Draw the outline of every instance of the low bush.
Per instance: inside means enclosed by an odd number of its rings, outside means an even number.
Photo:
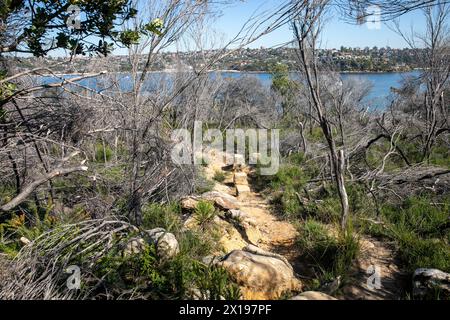
[[[387,204],[381,207],[381,212],[382,218],[386,224],[385,228],[377,227],[373,227],[372,232],[393,239],[398,243],[399,255],[406,269],[411,272],[418,268],[435,268],[440,269],[446,272],[450,272],[450,249],[449,244],[450,234],[449,215],[450,205],[448,199],[443,199],[440,204],[433,203],[431,199],[427,197],[412,197],[405,200],[401,205],[397,206]]]
[[[359,244],[358,240],[353,233],[350,226],[345,232],[341,232],[336,236],[332,235],[325,225],[313,219],[307,219],[300,226],[299,235],[297,241],[297,245],[303,257],[309,261],[314,265],[314,270],[320,283],[340,276],[345,278],[349,269],[353,262],[357,258],[359,251]]]
[[[214,180],[220,183],[222,183],[226,178],[225,173],[220,170],[216,170],[214,174],[213,179]]]
[[[217,213],[214,206],[211,202],[203,200],[202,200],[198,202],[194,211],[194,216],[198,223],[201,227],[204,227],[213,220]]]
[[[107,145],[102,144],[104,143],[98,142],[95,146],[95,160],[96,162],[105,163],[110,161],[113,155],[113,150]]]

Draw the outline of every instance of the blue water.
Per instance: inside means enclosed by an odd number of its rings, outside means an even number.
[[[403,80],[409,77],[416,77],[420,75],[420,71],[411,71],[413,72],[395,73],[341,73],[342,80],[355,80],[359,82],[367,83],[371,88],[367,96],[364,101],[365,105],[371,109],[383,109],[390,104],[392,99],[391,88],[399,88]],[[270,73],[258,72],[249,73],[243,72],[210,72],[211,79],[219,75],[223,78],[237,78],[245,76],[255,77],[260,81],[263,86],[270,87],[272,80],[272,76]],[[172,83],[173,74],[160,72],[150,73],[144,87],[144,91],[157,91],[162,83]],[[87,79],[80,81],[81,85],[94,89],[101,92],[112,85],[103,77]],[[127,91],[132,89],[132,85],[129,75],[125,74],[119,74],[117,78],[121,90]],[[49,77],[45,77],[40,81],[47,84],[60,81],[60,79]],[[63,77],[69,79],[76,76],[68,75]],[[295,73],[290,77],[295,78]],[[165,79],[167,81],[160,81]]]
[[[367,96],[363,102],[372,109],[383,109],[390,104],[392,99],[391,88],[399,88],[403,80],[410,77],[416,77],[420,75],[420,71],[413,71],[409,72],[400,72],[378,73],[341,73],[341,77],[343,81],[348,80],[355,80],[363,83],[367,83],[371,88]],[[263,85],[270,86],[272,82],[272,75],[269,73],[248,73],[226,72],[221,72],[222,77],[237,78],[244,75],[257,77]],[[293,74],[292,78],[296,78]]]

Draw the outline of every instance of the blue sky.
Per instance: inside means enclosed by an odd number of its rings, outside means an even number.
[[[321,46],[323,48],[358,47],[384,47],[389,46],[393,48],[404,48],[408,46],[401,36],[391,30],[387,25],[382,24],[380,29],[371,29],[364,25],[356,25],[344,20],[340,13],[331,10],[328,15],[328,20],[322,33]],[[226,6],[221,9],[221,15],[215,20],[211,22],[211,26],[208,29],[221,37],[223,42],[232,38],[236,35],[249,18],[256,14],[266,12],[273,12],[283,2],[280,0],[235,0],[235,2]],[[292,32],[287,24],[286,25],[248,45],[249,48],[270,47],[277,47],[292,40]],[[424,33],[425,23],[422,12],[419,10],[402,16],[400,21],[403,30],[408,31],[413,27],[416,32]],[[128,53],[126,48],[116,48],[113,53],[121,55]],[[178,47],[174,46],[168,47],[166,51],[176,51]],[[58,50],[51,55],[64,55],[63,50]]]
[[[329,18],[322,35],[322,47],[331,48],[340,48],[340,46],[353,47],[371,47],[375,46],[382,47],[389,46],[395,48],[403,48],[408,46],[400,36],[383,24],[380,30],[370,29],[365,25],[357,25],[346,22],[336,12],[330,11]],[[241,2],[237,2],[222,10],[222,16],[215,22],[214,26],[216,30],[227,38],[230,38],[237,33],[246,20],[256,11],[261,12],[275,8],[280,4],[281,0],[248,0]],[[293,38],[288,26],[286,26],[260,39],[248,47],[269,47],[276,46],[289,41]],[[401,25],[404,30],[409,30],[413,24],[415,31],[423,32],[425,23],[421,10],[402,16],[400,21]]]

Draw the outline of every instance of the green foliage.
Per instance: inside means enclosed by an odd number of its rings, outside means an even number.
[[[202,175],[204,174],[200,174],[200,175],[196,180],[195,189],[195,193],[200,194],[202,194],[213,190],[215,184],[214,181],[207,179]]]
[[[285,165],[280,167],[278,172],[272,177],[270,184],[271,188],[277,190],[289,187],[293,188],[295,190],[300,190],[304,186],[305,180],[305,176],[302,170],[299,166],[295,165]]]
[[[5,82],[1,84],[0,85],[0,98],[3,99],[8,97],[12,95],[17,89],[17,85],[13,83],[9,82]],[[6,115],[6,111],[2,109],[0,109],[0,121],[2,121]],[[2,78],[1,76],[0,79]]]
[[[272,86],[271,86],[274,91],[279,92],[282,96],[286,95],[289,91],[291,86],[291,81],[289,77],[289,70],[287,65],[279,63],[277,63],[272,66],[271,65],[270,71],[272,74]]]
[[[111,159],[113,155],[113,152],[111,148],[107,145],[103,145],[103,143],[99,142],[95,145],[95,161],[103,163],[109,162]]]
[[[398,143],[398,147],[402,150],[408,160],[412,163],[420,163],[424,161],[423,157],[422,144],[418,141],[414,140],[412,141],[407,139],[407,137],[402,137]],[[440,141],[438,140],[431,150],[431,153],[428,162],[430,164],[448,168],[450,165],[450,151],[445,141]],[[388,151],[390,147],[390,143],[386,140],[377,142],[370,147],[366,154],[366,159],[370,166],[374,167],[381,164],[382,158]],[[396,170],[405,166],[405,160],[399,155],[393,155],[387,159],[385,169],[387,172]]]
[[[439,269],[445,272],[450,272],[450,251],[448,241],[444,241],[440,239],[423,239],[409,232],[399,232],[396,237],[399,247],[399,256],[408,271],[412,272],[418,268],[434,268]]]
[[[297,153],[293,153],[287,157],[286,158],[286,163],[288,163],[291,165],[295,165],[297,166],[304,165],[305,157],[304,153],[302,152],[295,152]]]
[[[164,24],[162,20],[157,18],[149,23],[140,26],[140,28],[133,30],[125,30],[121,32],[119,37],[122,44],[126,46],[126,47],[130,47],[131,45],[138,44],[141,39],[141,35],[156,35],[161,36],[163,33],[163,26]]]
[[[313,127],[312,130],[307,132],[306,137],[307,140],[313,142],[319,142],[324,141],[325,138],[321,127]]]
[[[443,167],[450,168],[450,148],[444,143],[441,144],[443,145],[438,145],[433,148],[431,153],[429,162],[431,164]]]
[[[134,44],[135,44],[139,43],[140,39],[140,34],[138,31],[132,30],[124,30],[120,35],[120,39],[123,44],[128,47]]]
[[[450,273],[450,249],[449,244],[450,236],[450,232],[448,216],[450,209],[449,199],[445,198],[441,204],[435,204],[427,197],[411,197],[403,202],[401,206],[385,204],[381,209],[381,216],[387,226],[383,228],[376,226],[371,227],[370,231],[375,234],[382,235],[393,239],[398,243],[399,255],[407,270],[411,272],[418,268],[436,268]]]
[[[194,278],[195,282],[195,285],[201,293],[203,297],[214,300],[218,300],[222,299],[229,300],[238,300],[240,297],[240,292],[238,286],[233,284],[232,283],[226,270],[222,268],[213,266],[208,266],[201,263],[193,263],[193,274],[198,276]]]
[[[206,265],[197,260],[197,255],[202,256],[211,252],[209,247],[205,252],[204,238],[189,231],[179,238],[181,252],[169,261],[159,259],[154,245],[146,245],[144,250],[140,254],[124,257],[117,252],[113,252],[102,259],[95,271],[96,276],[105,278],[105,287],[113,294],[118,294],[132,289],[136,296],[140,296],[149,299],[185,299],[194,297],[202,299],[237,299],[240,295],[238,287],[233,284],[225,270],[218,267]],[[192,249],[200,247],[200,251]]]
[[[217,214],[216,210],[214,206],[211,202],[203,200],[202,200],[198,202],[194,211],[194,216],[195,218],[198,222],[200,226],[204,227],[214,219],[214,218]]]
[[[225,173],[220,170],[216,170],[214,174],[213,179],[214,180],[221,183],[226,179]]]
[[[278,208],[281,213],[280,215],[285,218],[298,218],[301,212],[300,204],[297,195],[303,189],[306,179],[304,172],[297,164],[282,164],[275,175],[262,178],[266,180],[264,184],[268,190],[275,192],[275,197],[273,197],[272,202]],[[293,159],[294,161],[299,159]]]
[[[55,206],[50,199],[46,207],[37,208],[34,203],[26,203],[22,204],[20,210],[15,212],[11,212],[9,219],[0,224],[0,252],[16,252],[19,245],[19,238],[24,237],[31,241],[37,238],[46,232],[54,229],[63,224],[72,224],[91,218],[82,207],[76,207],[68,214],[54,210]]]
[[[198,234],[196,231],[188,230],[183,231],[183,224],[181,210],[179,203],[162,204],[152,203],[144,206],[142,210],[143,218],[143,228],[146,229],[163,228],[167,231],[175,234],[180,244],[180,250],[182,254],[188,255],[194,258],[199,259],[209,254],[213,249],[212,239],[213,233],[203,234]]]
[[[136,15],[137,10],[132,7],[132,2],[128,0],[92,0],[88,1],[82,0],[67,0],[57,1],[39,0],[32,3],[7,0],[2,6],[0,13],[0,21],[7,21],[10,17],[17,16],[29,17],[25,27],[21,31],[14,41],[8,41],[12,43],[17,42],[35,56],[42,56],[56,47],[48,46],[48,40],[53,34],[57,34],[56,39],[56,44],[58,48],[73,49],[78,54],[83,54],[87,52],[95,52],[107,55],[112,48],[111,44],[102,39],[97,44],[93,44],[91,40],[83,40],[91,36],[103,39],[108,38],[113,42],[121,40],[121,30],[117,27]],[[76,5],[84,15],[79,29],[71,28],[66,21],[72,13],[68,11],[69,5]],[[30,10],[32,5],[33,15],[25,15],[24,10]],[[15,51],[17,47],[12,47],[10,51]],[[79,35],[83,35],[81,41]]]
[[[166,231],[175,233],[179,231],[182,225],[181,216],[181,209],[178,203],[164,204],[151,203],[146,205],[142,208],[143,222],[143,226],[147,229],[152,229],[160,227],[165,229]]]
[[[190,230],[180,233],[176,234],[177,238],[179,241],[181,254],[187,255],[195,259],[199,260],[208,255],[214,250],[216,246],[212,239],[210,234],[206,234],[202,232]]]
[[[299,235],[297,241],[297,245],[304,258],[309,260],[314,265],[314,269],[319,280],[321,282],[340,276],[345,277],[351,265],[356,258],[359,252],[359,244],[358,240],[354,235],[350,224],[349,228],[335,237],[331,233],[323,224],[313,219],[308,219],[300,225]]]
[[[163,30],[164,24],[163,20],[157,18],[152,21],[144,26],[143,28],[143,32],[146,32],[151,34],[155,34],[159,36],[160,36],[163,34]]]
[[[50,203],[47,210],[39,210],[34,204],[30,204],[23,207],[20,213],[12,213],[11,218],[4,223],[1,224],[2,228],[4,234],[14,234],[17,239],[24,237],[30,240],[32,240],[36,238],[44,232],[49,230],[56,225],[56,218],[50,215],[50,211],[52,206]]]

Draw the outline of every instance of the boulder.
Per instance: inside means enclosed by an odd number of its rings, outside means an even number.
[[[234,175],[233,181],[235,185],[248,185],[247,174],[243,172],[236,172]]]
[[[25,246],[31,243],[31,242],[28,238],[24,237],[22,237],[18,240]]]
[[[220,256],[214,255],[209,255],[202,258],[202,263],[206,264],[207,265],[212,265],[220,261]]]
[[[226,217],[235,220],[243,220],[248,218],[249,217],[248,214],[245,213],[240,210],[231,209],[226,213]]]
[[[229,210],[225,215],[225,219],[233,219],[232,224],[240,230],[243,237],[246,241],[254,245],[257,245],[262,237],[261,233],[257,225],[255,220],[251,218],[248,214],[243,212],[239,210]]]
[[[436,298],[437,293],[440,299],[450,299],[450,274],[437,269],[429,269],[421,268],[416,270],[413,275],[413,297],[417,299],[429,298],[433,299]]]
[[[307,291],[291,298],[290,300],[339,300],[335,298],[324,293],[315,291]]]
[[[156,246],[157,253],[159,257],[163,260],[167,260],[172,258],[178,254],[180,250],[179,248],[179,244],[175,236],[171,233],[166,232],[163,228],[155,228],[157,229],[147,230],[146,233],[149,237],[150,241]]]
[[[251,191],[248,185],[236,185],[237,195],[239,198],[240,199],[245,199],[245,197],[249,195]]]
[[[238,200],[234,197],[225,193],[220,192],[216,191],[210,191],[212,192],[207,192],[201,195],[201,198],[206,200],[213,201],[215,205],[215,206],[224,211],[232,209],[239,209],[239,205]]]
[[[234,250],[222,259],[218,264],[226,269],[232,278],[240,287],[244,299],[249,300],[267,300],[280,298],[285,292],[298,291],[302,288],[299,280],[294,277],[294,273],[291,265],[283,258],[275,254],[264,251],[254,246],[249,245],[242,250]]]
[[[190,215],[184,222],[183,225],[183,229],[186,230],[196,230],[196,229],[198,226],[198,221],[195,217],[194,215]]]
[[[244,248],[248,243],[244,239],[242,235],[233,224],[225,220],[221,219],[221,220],[217,225],[218,229],[220,230],[221,236],[219,240],[220,248],[219,250],[227,253],[234,250]]]
[[[182,209],[187,210],[193,210],[196,208],[198,201],[198,200],[192,197],[188,197],[181,199],[180,204]]]
[[[128,240],[128,241],[123,252],[123,256],[128,257],[126,256],[131,256],[143,252],[145,248],[145,241],[144,239],[139,237],[135,237]]]
[[[261,233],[258,227],[249,223],[246,219],[245,221],[244,221],[240,223],[241,227],[245,233],[245,237],[247,241],[254,245],[258,245],[262,237]]]

